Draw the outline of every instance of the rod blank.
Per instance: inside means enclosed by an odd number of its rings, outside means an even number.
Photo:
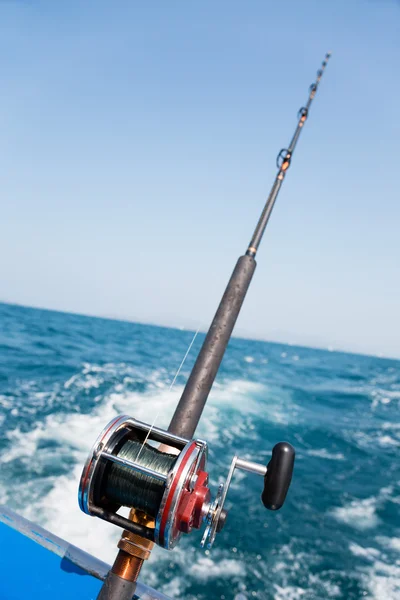
[[[238,260],[206,337],[169,426],[169,431],[179,436],[192,438],[200,418],[232,332],[256,267],[256,260],[250,256],[242,256]]]
[[[303,126],[308,117],[310,107],[330,55],[328,52],[317,75],[316,82],[311,85],[309,96],[306,106],[300,109],[297,127],[288,148],[281,151],[278,156],[278,172],[267,200],[245,255],[239,258],[193,368],[170,424],[169,431],[179,436],[192,438],[199,421],[231,335],[253,275],[256,267],[255,256],[260,244],[286,173],[291,163],[292,156]]]

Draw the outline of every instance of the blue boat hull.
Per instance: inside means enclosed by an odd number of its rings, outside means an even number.
[[[0,600],[20,600],[28,598],[46,600],[95,600],[109,569],[108,565],[15,513],[6,507],[0,506]],[[134,597],[143,600],[169,600],[166,596],[138,582]]]

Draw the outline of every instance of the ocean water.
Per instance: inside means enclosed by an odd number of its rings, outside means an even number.
[[[197,434],[210,442],[209,467],[213,492],[226,474],[233,454],[266,463],[273,445],[280,440],[290,441],[297,450],[294,478],[285,506],[277,513],[266,512],[259,500],[263,481],[255,475],[237,474],[228,496],[229,518],[212,551],[204,552],[199,545],[201,536],[197,533],[185,538],[177,549],[169,553],[158,548],[142,572],[142,580],[175,598],[204,599],[318,600],[327,598],[391,600],[400,599],[400,361],[237,339],[232,339]],[[82,465],[96,436],[108,421],[121,412],[149,422],[158,413],[157,425],[166,428],[203,337],[199,336],[173,390],[169,391],[170,383],[192,337],[191,332],[0,304],[0,502],[104,560],[114,560],[119,529],[81,513],[77,503],[77,488]]]

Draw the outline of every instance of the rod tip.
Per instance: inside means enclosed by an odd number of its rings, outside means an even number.
[[[329,59],[331,56],[332,52],[330,51],[326,53],[326,59]]]

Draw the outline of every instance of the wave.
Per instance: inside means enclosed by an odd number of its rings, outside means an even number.
[[[365,530],[375,528],[380,524],[380,519],[376,513],[379,506],[385,501],[391,498],[393,491],[393,486],[389,486],[381,489],[378,495],[360,500],[356,499],[345,506],[335,508],[331,511],[331,515],[337,520],[349,526],[359,530]]]
[[[341,453],[336,453],[330,452],[325,448],[321,448],[323,449],[310,449],[305,452],[310,456],[314,456],[325,459],[330,460],[345,460],[345,456]]]
[[[358,568],[365,586],[369,593],[368,597],[374,600],[397,600],[400,596],[400,562],[398,556],[400,549],[400,542],[399,538],[390,538],[377,536],[377,540],[383,548],[381,551],[376,548],[363,547],[352,542],[349,547],[351,553],[357,557],[362,557],[367,564]],[[393,550],[396,552],[387,554],[387,550]],[[397,553],[397,556],[392,555]]]

